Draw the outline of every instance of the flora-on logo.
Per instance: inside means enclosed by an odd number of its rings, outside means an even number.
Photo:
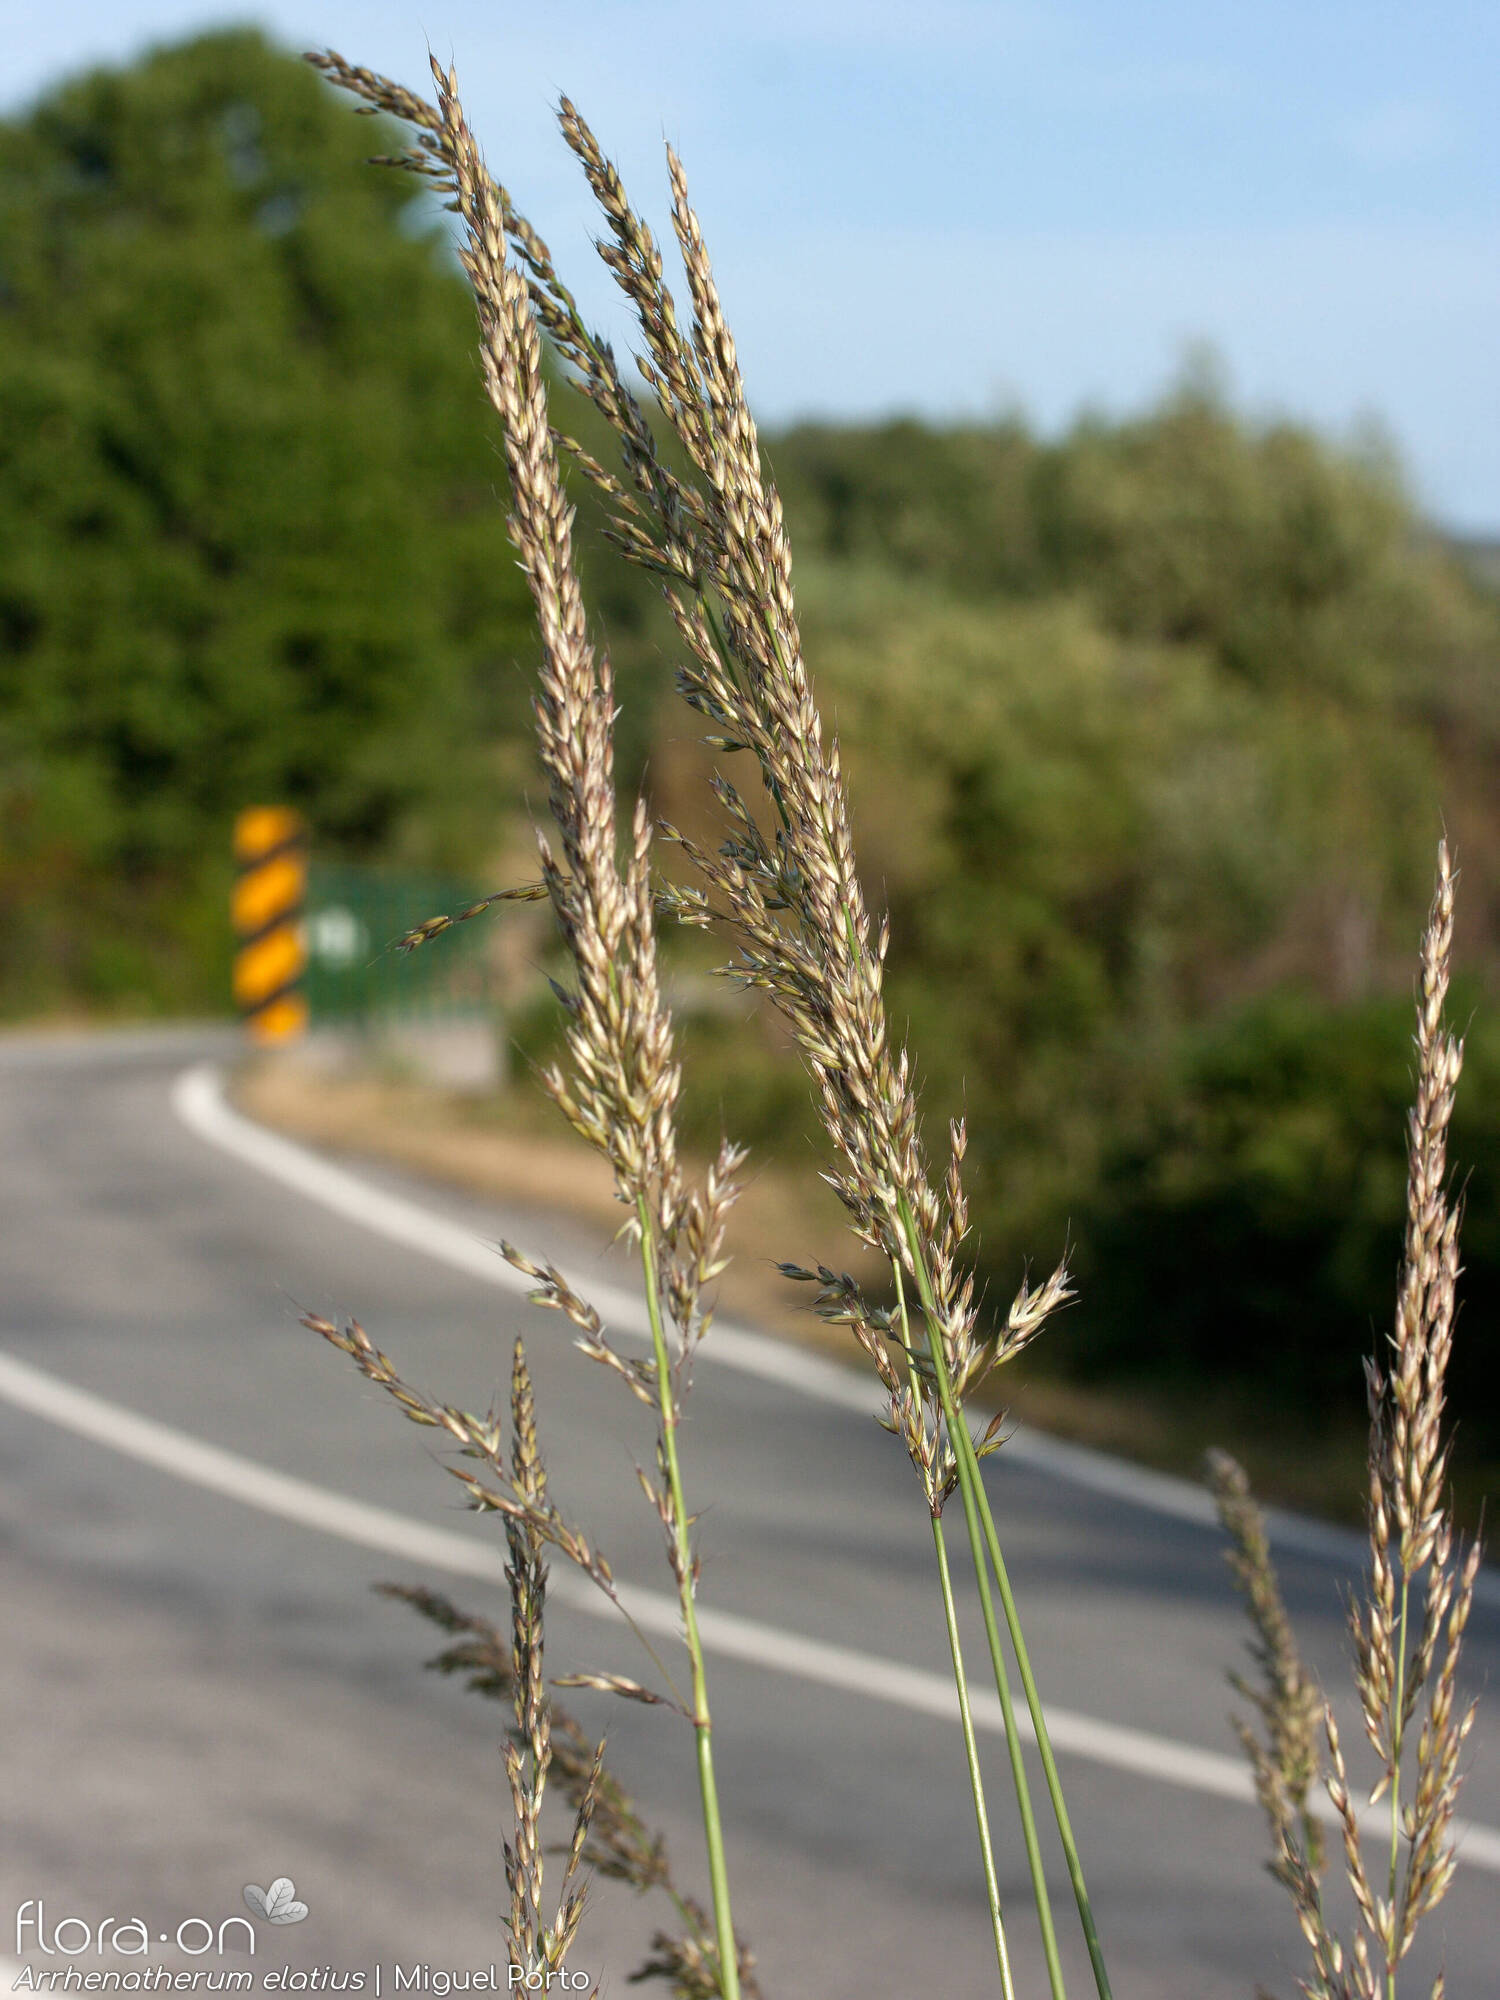
[[[253,1883],[243,1887],[243,1900],[258,1915],[273,1925],[285,1925],[301,1922],[309,1915],[308,1905],[296,1899],[294,1883],[289,1877],[278,1877],[265,1890]]]
[[[103,1955],[106,1951],[125,1956],[146,1956],[153,1946],[152,1930],[139,1915],[122,1920],[108,1915],[95,1924],[88,1919],[71,1914],[49,1921],[43,1898],[28,1898],[17,1907],[15,1922],[15,1951],[17,1958],[36,1950],[48,1956]],[[234,1948],[255,1955],[255,1930],[248,1918],[233,1916],[223,1919],[216,1928],[202,1917],[190,1916],[178,1923],[174,1932],[157,1931],[153,1942],[160,1944],[174,1943],[188,1956],[199,1956],[212,1951],[225,1955],[227,1933],[243,1931],[243,1940],[237,1938]]]

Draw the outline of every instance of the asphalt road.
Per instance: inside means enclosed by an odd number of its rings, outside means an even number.
[[[1,1680],[6,1794],[0,1850],[0,1954],[54,1967],[14,1913],[80,1920],[63,1941],[140,1914],[151,1936],[244,1913],[242,1885],[292,1877],[309,1917],[258,1937],[254,1965],[382,1971],[488,1967],[497,1956],[507,1802],[492,1708],[422,1670],[429,1631],[369,1588],[382,1577],[425,1581],[504,1621],[501,1592],[441,1565],[458,1547],[483,1571],[498,1538],[465,1512],[431,1445],[297,1320],[300,1308],[355,1313],[412,1378],[448,1399],[482,1407],[505,1376],[513,1332],[527,1330],[554,1488],[633,1584],[661,1594],[670,1584],[631,1466],[650,1452],[649,1417],[569,1347],[567,1327],[481,1275],[400,1244],[208,1141],[172,1110],[173,1085],[189,1065],[231,1053],[226,1036],[208,1032],[0,1042],[0,1354],[107,1405],[101,1437],[0,1396]],[[751,1623],[720,1627],[710,1674],[738,1924],[757,1949],[767,1995],[796,2000],[991,1995],[996,1987],[957,1728],[922,1704],[946,1672],[926,1520],[900,1449],[839,1397],[704,1359],[685,1434],[690,1490],[703,1510],[704,1606]],[[1119,2000],[1248,2000],[1257,1983],[1290,1994],[1303,1960],[1283,1894],[1265,1877],[1257,1812],[1213,1788],[1230,1741],[1224,1675],[1243,1637],[1214,1532],[1141,1499],[1136,1481],[1063,1477],[1040,1448],[991,1460],[994,1502],[1043,1691],[1069,1725],[1063,1776]],[[1426,1993],[1441,1952],[1451,2000],[1500,1994],[1500,1781],[1492,1707],[1472,1736],[1463,1811],[1482,1830],[1404,1990]],[[692,1741],[672,1715],[582,1696],[577,1705],[610,1734],[611,1758],[698,1880]],[[629,1283],[630,1270],[566,1222],[492,1208],[365,1164],[362,1184],[417,1203],[476,1243],[504,1235],[555,1258],[577,1283]],[[1314,1535],[1282,1554],[1283,1580],[1305,1646],[1331,1687],[1346,1686],[1340,1593],[1350,1575],[1344,1541]],[[983,1739],[1020,1995],[1045,1993],[998,1736]],[[659,1914],[602,1883],[575,1962],[621,1996]],[[549,1668],[644,1670],[629,1633],[580,1609],[570,1592],[549,1619]],[[439,1532],[431,1565],[366,1546],[320,1499],[285,1504],[269,1471]],[[1465,1687],[1482,1693],[1500,1662],[1500,1593],[1489,1583],[1472,1625]],[[89,1965],[249,1966],[236,1929],[223,1956],[94,1957]],[[246,1498],[230,1498],[186,1439],[248,1464]],[[127,1415],[152,1419],[172,1432],[153,1465]],[[1065,1920],[1069,1993],[1093,1987]]]

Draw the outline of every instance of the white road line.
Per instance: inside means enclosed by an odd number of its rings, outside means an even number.
[[[77,1388],[0,1349],[0,1396],[15,1406],[103,1446],[184,1481],[298,1525],[313,1528],[366,1548],[504,1585],[504,1561],[497,1551],[476,1539],[426,1525],[255,1462]]]
[[[246,1459],[84,1391],[0,1349],[0,1397],[20,1409],[175,1477],[283,1519],[370,1549],[506,1588],[500,1551],[467,1535],[423,1524]],[[698,1612],[702,1638],[710,1652],[943,1720],[957,1719],[955,1690],[943,1676],[856,1650],[829,1644],[706,1606]],[[1237,1759],[1049,1705],[1047,1722],[1056,1750],[1163,1783],[1239,1802],[1254,1802],[1249,1773]],[[644,1630],[667,1638],[680,1635],[680,1611],[674,1598],[628,1585],[619,1592],[628,1612]],[[1460,1862],[1500,1874],[1500,1828],[1455,1821]],[[610,1604],[580,1578],[564,1571],[551,1581],[552,1594],[575,1610],[611,1618]],[[998,1698],[977,1689],[971,1698],[975,1724],[990,1733],[1005,1734]],[[1388,1821],[1378,1809],[1368,1816],[1377,1834]],[[1017,1722],[1029,1742],[1029,1718]],[[1336,1823],[1325,1805],[1321,1817]]]
[[[417,1203],[374,1186],[303,1147],[246,1119],[224,1102],[222,1073],[212,1064],[190,1067],[173,1084],[170,1103],[179,1120],[198,1136],[352,1222],[471,1276],[523,1297],[532,1283],[507,1263],[493,1244]],[[716,1319],[712,1337],[702,1351],[703,1357],[869,1416],[879,1407],[864,1377],[851,1370]],[[587,1288],[589,1299],[614,1330],[649,1341],[651,1329],[641,1299],[603,1278],[591,1278]]]
[[[247,1119],[225,1102],[222,1071],[210,1062],[189,1067],[174,1080],[170,1102],[177,1118],[200,1138],[360,1226],[490,1284],[522,1294],[529,1284],[490,1244],[426,1207],[373,1186],[308,1149]],[[1218,1530],[1213,1500],[1200,1484],[1126,1463],[1100,1451],[1018,1427],[1005,1448],[1008,1460],[1155,1513]],[[880,1405],[868,1378],[857,1370],[719,1319],[700,1357],[816,1400],[871,1417]],[[1366,1547],[1362,1536],[1350,1530],[1272,1509],[1266,1519],[1275,1546],[1358,1567]],[[599,1278],[586,1287],[591,1301],[615,1330],[648,1342],[650,1329],[639,1297]],[[1475,1600],[1500,1605],[1500,1576],[1486,1572],[1476,1581]]]

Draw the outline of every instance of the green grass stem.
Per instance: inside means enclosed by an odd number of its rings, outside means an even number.
[[[696,1614],[689,1517],[676,1442],[678,1418],[665,1332],[661,1316],[655,1238],[645,1199],[636,1198],[644,1284],[657,1371],[657,1390],[672,1516],[676,1571],[692,1680],[692,1718],[696,1739],[697,1763],[718,1955],[722,2000],[740,2000],[738,1950],[733,1929],[727,1867],[712,1747],[712,1723],[707,1696],[707,1679]]]
[[[1099,2000],[1112,2000],[1111,1988],[1075,1838],[1070,1821],[1044,1715],[994,1522],[979,1472],[978,1461],[966,1426],[960,1422],[962,1437],[958,1447],[961,1465],[967,1457],[978,1493],[983,1535],[995,1575],[1031,1718],[1093,1972]]]
[[[960,1494],[998,1697],[1001,1705],[1008,1752],[1053,2000],[1065,2000],[1065,1987],[1029,1785],[1016,1724],[1012,1694],[990,1588],[980,1510],[976,1500],[977,1462],[966,1458],[959,1441],[968,1439],[967,1428],[957,1407],[940,1339],[936,1335],[936,1306],[910,1209],[901,1201],[902,1221],[912,1253],[929,1332],[928,1349],[934,1366],[945,1423],[953,1444]]]
[[[960,1711],[968,1773],[974,1804],[988,1901],[1004,2000],[1016,2000],[1010,1965],[983,1784],[957,1618],[951,1575],[940,1515],[932,1515],[932,1525],[947,1632]]]
[[[929,1316],[929,1346],[943,1409],[955,1455],[967,1516],[972,1507],[978,1525],[972,1532],[976,1545],[976,1561],[980,1561],[977,1542],[981,1536],[992,1566],[1029,1711],[1100,2000],[1112,2000],[1112,1992],[1078,1850],[1068,1814],[1043,1709],[974,1444],[961,1412],[957,1409],[941,1341],[936,1334],[936,1305],[912,1216],[903,1201],[902,1220],[915,1263],[924,1309]],[[1007,1684],[985,1578],[981,1578],[980,1593],[1008,1733],[1011,1727]],[[1023,1826],[1028,1808],[1022,1805]]]
[[[945,1621],[960,1712],[970,1786],[974,1802],[983,1867],[1004,1999],[1015,2000],[983,1781],[973,1723],[967,1678],[940,1510],[935,1504],[931,1516]],[[911,1332],[901,1266],[898,1260],[891,1260],[901,1319],[902,1346],[909,1375],[915,1384]]]

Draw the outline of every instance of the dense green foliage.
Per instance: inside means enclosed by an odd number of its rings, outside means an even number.
[[[1080,1314],[1073,1344],[1079,1364],[1126,1373],[1140,1372],[1139,1327],[1150,1327],[1152,1372],[1182,1385],[1205,1379],[1231,1380],[1314,1411],[1356,1407],[1360,1357],[1371,1350],[1372,1332],[1391,1327],[1404,1200],[1403,1124],[1413,1091],[1409,1004],[1394,999],[1329,1010],[1303,994],[1278,993],[1184,1036],[1161,1100],[1134,1131],[1115,1135],[1082,1219],[1082,1280],[1090,1309]],[[1500,1028],[1483,1010],[1471,1030],[1452,1148],[1468,1180],[1462,1336],[1457,1343],[1449,1392],[1484,1452],[1500,1450],[1494,1404],[1500,1376],[1486,1332],[1500,1303]]]
[[[1359,1400],[1358,1356],[1388,1317],[1399,1242],[1410,979],[1441,817],[1461,859],[1459,951],[1479,1021],[1455,1149],[1470,1182],[1469,1321],[1500,1303],[1500,1039],[1486,1022],[1500,959],[1500,608],[1419,525],[1383,459],[1333,449],[1292,425],[1249,426],[1192,378],[1155,413],[1042,441],[1020,426],[799,428],[766,441],[792,533],[808,657],[848,766],[870,895],[892,911],[891,1003],[917,1054],[932,1120],[967,1111],[981,1257],[997,1296],[1072,1238],[1084,1299],[1049,1337],[1049,1353],[1095,1371],[1245,1382],[1308,1407]],[[63,88],[0,134],[0,1005],[215,1006],[224,988],[228,821],[242,803],[289,799],[309,812],[324,853],[486,871],[502,824],[522,812],[530,630],[523,586],[502,536],[502,474],[474,367],[471,305],[411,180],[363,164],[386,143],[298,63],[245,34],[214,36]],[[649,585],[602,549],[584,492],[586,585],[621,678],[621,773],[694,831],[712,823],[691,719],[671,694],[672,632]],[[803,1085],[777,1033],[695,1005],[686,981],[692,1118],[802,1159],[816,1139]],[[1461,1341],[1458,1388],[1469,1434],[1500,1454],[1496,1365]],[[610,447],[585,409],[563,418],[599,457]],[[529,1049],[549,1033],[535,1009],[517,1024]]]
[[[0,993],[10,1009],[59,998],[198,1007],[222,1004],[228,825],[236,807],[268,798],[306,807],[326,848],[451,863],[474,856],[497,812],[493,741],[525,727],[525,684],[510,662],[530,645],[524,585],[496,537],[497,461],[476,392],[471,310],[408,179],[364,164],[388,133],[351,119],[311,73],[250,34],[228,34],[157,54],[132,70],[88,75],[0,130],[0,926],[7,941]]]

